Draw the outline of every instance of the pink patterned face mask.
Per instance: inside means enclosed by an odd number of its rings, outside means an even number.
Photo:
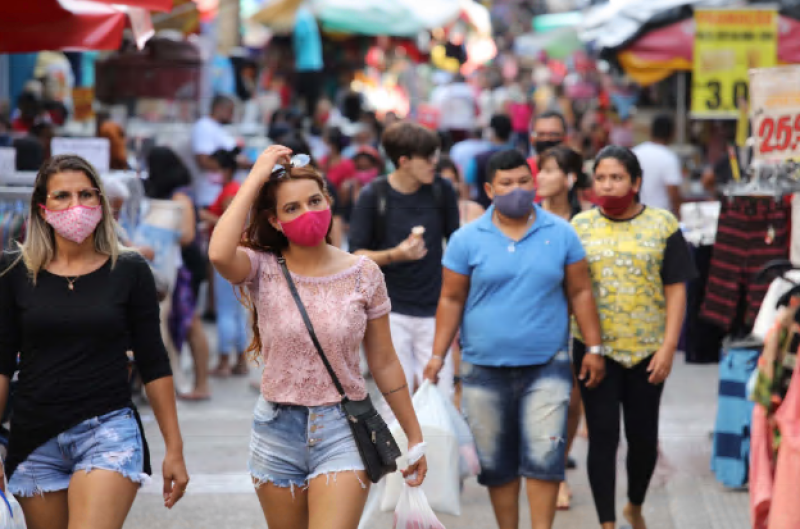
[[[103,213],[101,205],[90,207],[78,205],[67,209],[57,211],[48,209],[42,205],[45,221],[52,226],[55,231],[61,236],[66,239],[79,244],[83,243],[94,231],[102,219]]]

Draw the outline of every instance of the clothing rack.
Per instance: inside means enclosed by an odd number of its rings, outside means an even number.
[[[779,163],[770,163],[759,161],[754,161],[745,173],[745,178],[737,181],[731,181],[724,188],[725,195],[729,198],[741,196],[750,196],[773,197],[777,200],[786,195],[800,192],[800,164],[793,161],[787,161]]]
[[[0,251],[8,248],[12,248],[15,242],[21,242],[25,236],[29,214],[29,203],[31,195],[33,191],[33,187],[0,187]]]
[[[31,187],[18,187],[0,186],[0,202],[19,201],[29,201],[34,189]]]
[[[9,174],[0,175],[0,185],[5,186],[18,186],[33,187],[37,174],[36,172],[29,172],[17,171],[17,172]]]

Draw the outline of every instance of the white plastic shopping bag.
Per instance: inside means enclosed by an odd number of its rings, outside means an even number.
[[[460,478],[463,480],[480,474],[480,464],[473,435],[465,418],[450,399],[445,399],[445,404],[456,435],[459,447],[459,456]]]
[[[10,493],[0,491],[0,519],[0,529],[26,529],[26,525],[23,512],[19,503]]]
[[[413,398],[413,405],[418,418],[426,445],[426,455],[428,467],[427,476],[421,487],[424,491],[430,506],[436,512],[460,516],[460,484],[459,449],[457,437],[447,407],[447,399],[436,386],[429,381],[425,381]],[[395,510],[403,493],[404,479],[399,471],[386,476],[386,485],[381,504],[381,510],[386,513]],[[408,441],[399,424],[393,423],[391,431],[403,453],[398,460],[398,468],[407,468]]]
[[[403,486],[404,490],[395,510],[393,529],[445,529],[445,527],[438,519],[429,504],[424,491],[419,487],[411,487],[405,484]]]

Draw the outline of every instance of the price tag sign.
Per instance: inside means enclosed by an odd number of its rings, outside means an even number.
[[[110,168],[110,141],[106,138],[53,138],[51,145],[52,156],[67,154],[75,154],[87,160],[101,174],[109,172]]]
[[[695,36],[693,56],[693,74],[691,100],[691,115],[697,119],[738,119],[740,102],[749,101],[748,86],[748,71],[753,68],[768,68],[776,65],[777,55],[778,12],[774,9],[696,9],[694,14],[695,26]]]
[[[3,176],[7,176],[14,175],[16,171],[16,149],[12,147],[0,147],[0,183]]]
[[[782,161],[792,159],[800,159],[800,65],[764,69],[755,69],[750,72],[751,114],[752,131],[756,142],[754,152],[755,158],[766,161]]]

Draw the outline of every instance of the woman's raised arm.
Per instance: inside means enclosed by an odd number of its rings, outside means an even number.
[[[286,160],[291,156],[291,150],[283,146],[273,145],[262,153],[228,208],[219,220],[214,230],[209,247],[209,259],[218,272],[227,280],[234,284],[239,284],[247,278],[250,272],[250,258],[239,245],[247,218],[252,206],[262,187],[269,179],[274,167],[279,161]]]

